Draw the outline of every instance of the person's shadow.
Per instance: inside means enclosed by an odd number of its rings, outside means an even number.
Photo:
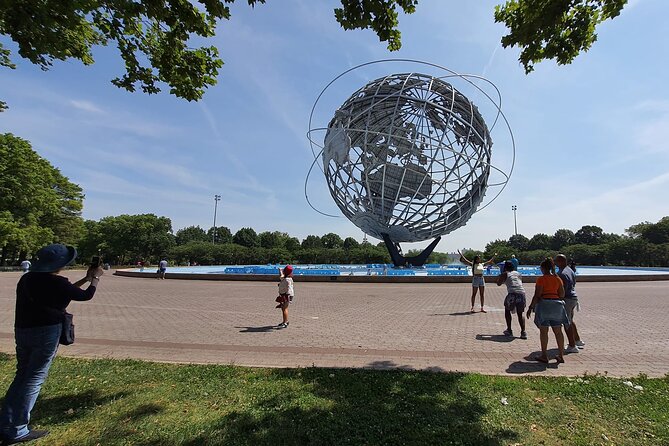
[[[476,336],[476,340],[485,341],[490,341],[495,342],[506,343],[514,341],[516,339],[513,337],[504,335],[500,335],[494,334],[495,335],[481,334],[477,334]]]
[[[558,369],[558,363],[553,359],[557,353],[557,349],[551,349],[547,351],[549,359],[551,358],[549,363],[544,363],[536,361],[536,357],[540,355],[541,351],[534,352],[526,356],[523,361],[516,361],[510,364],[506,370],[507,373],[514,374],[521,374],[542,372],[548,369]]]
[[[242,330],[238,331],[241,333],[261,333],[274,331],[276,328],[276,326],[260,326],[258,327],[234,327]]]

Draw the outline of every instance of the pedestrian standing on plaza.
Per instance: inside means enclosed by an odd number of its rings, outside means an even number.
[[[471,308],[471,313],[474,313],[475,299],[477,291],[480,293],[481,312],[486,313],[484,308],[485,290],[485,282],[483,275],[486,265],[491,265],[494,263],[494,259],[497,254],[493,254],[492,258],[485,262],[481,262],[480,256],[475,256],[473,261],[469,261],[458,249],[458,253],[460,256],[460,261],[472,267],[472,272],[473,276],[472,283]]]
[[[287,265],[283,270],[279,267],[279,272],[280,282],[278,286],[279,290],[279,294],[275,301],[279,303],[275,308],[280,308],[282,312],[282,322],[276,328],[286,328],[289,326],[288,313],[288,308],[294,297],[294,290],[292,274],[293,274],[293,269],[291,265]]]
[[[504,269],[497,278],[497,285],[506,284],[507,290],[507,295],[504,301],[505,317],[507,328],[504,332],[505,336],[514,337],[511,326],[512,322],[512,313],[516,313],[521,331],[520,336],[521,339],[527,339],[527,335],[525,327],[524,311],[526,306],[526,296],[522,281],[522,277],[520,273],[514,269],[514,264],[510,261],[504,261]]]
[[[562,280],[565,290],[565,308],[570,320],[570,324],[566,331],[568,342],[568,346],[565,351],[568,353],[578,353],[580,348],[584,348],[585,344],[580,337],[574,319],[575,310],[579,310],[579,303],[577,294],[575,288],[575,284],[576,280],[575,273],[567,263],[566,255],[560,254],[555,257],[555,263],[559,270],[558,275]]]
[[[165,259],[163,259],[159,262],[158,277],[156,278],[163,280],[165,279],[165,276],[168,263]]]
[[[561,279],[556,275],[554,261],[550,258],[546,258],[540,265],[542,276],[537,278],[534,295],[527,312],[528,320],[533,310],[535,313],[534,322],[540,331],[541,355],[535,359],[543,363],[548,363],[549,359],[547,355],[548,333],[550,327],[553,331],[558,346],[559,354],[556,359],[558,363],[564,363],[564,337],[562,331],[563,326],[567,327],[571,324],[565,308],[564,297],[564,287]]]
[[[519,262],[515,255],[512,255],[510,260],[512,263],[515,271],[517,271],[519,266]]]
[[[24,259],[21,263],[20,265],[22,269],[24,274],[28,272],[29,271],[31,266],[31,262],[27,259]]]
[[[49,432],[45,430],[33,430],[29,429],[30,415],[47,375],[58,348],[66,310],[71,301],[86,301],[92,299],[104,270],[98,266],[89,268],[85,277],[73,284],[65,277],[59,275],[62,269],[76,259],[76,251],[73,247],[60,244],[51,244],[37,251],[37,259],[29,272],[23,275],[16,286],[15,329],[16,355],[17,364],[15,376],[7,391],[0,413],[0,444],[12,444],[25,442],[46,436]],[[86,281],[91,283],[86,290],[79,289]]]

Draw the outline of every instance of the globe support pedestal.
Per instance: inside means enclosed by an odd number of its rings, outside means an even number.
[[[438,237],[433,241],[417,256],[406,257],[402,255],[400,251],[401,249],[398,243],[393,242],[388,235],[384,233],[382,236],[391,257],[393,263],[395,267],[406,266],[408,265],[413,266],[423,266],[434,249],[442,237]]]

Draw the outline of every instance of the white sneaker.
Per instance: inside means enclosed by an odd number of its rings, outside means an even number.
[[[580,352],[578,348],[575,346],[567,346],[565,349],[565,353],[578,353]]]
[[[581,340],[577,340],[579,341],[575,341],[577,342],[575,343],[577,347],[582,349],[583,348],[585,347],[585,342]]]

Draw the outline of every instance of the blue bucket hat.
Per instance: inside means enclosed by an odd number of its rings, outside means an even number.
[[[77,255],[77,251],[74,247],[61,244],[51,244],[40,249],[36,254],[37,259],[32,265],[30,269],[31,272],[54,272],[73,262]]]

